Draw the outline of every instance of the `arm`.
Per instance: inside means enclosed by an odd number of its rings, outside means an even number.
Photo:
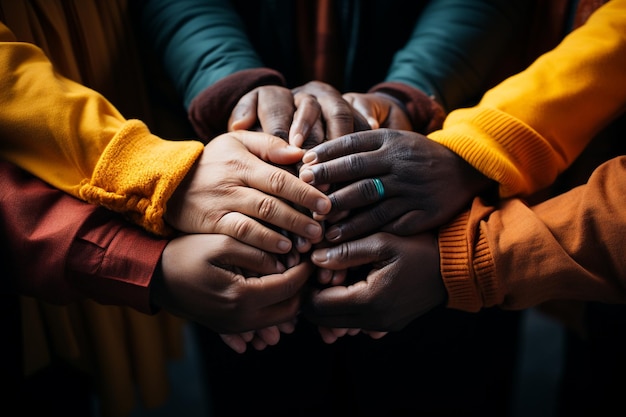
[[[476,107],[454,111],[447,118],[443,129],[432,133],[429,137],[454,151],[487,176],[500,183],[500,194],[504,197],[520,194],[531,194],[551,184],[559,173],[569,166],[585,147],[593,136],[624,110],[626,103],[626,80],[623,75],[626,69],[626,0],[613,0],[597,10],[584,25],[567,36],[556,48],[540,57],[526,70],[506,80],[488,92]]]
[[[407,44],[395,54],[385,81],[371,88],[369,93],[377,92],[389,95],[400,101],[410,118],[414,130],[421,133],[428,133],[440,126],[444,112],[466,105],[477,98],[492,81],[496,69],[503,64],[503,57],[508,56],[507,51],[525,28],[524,23],[529,21],[530,2],[524,1],[483,1],[436,0],[428,2],[418,21]],[[385,127],[398,128],[391,125]]]
[[[181,96],[195,130],[200,137],[207,140],[220,133],[225,132],[230,114],[240,98],[257,87],[267,85],[285,86],[285,81],[281,73],[265,67],[248,39],[241,19],[228,1],[218,0],[205,1],[201,0],[144,0],[140,6],[139,18],[143,32],[154,50],[161,55],[165,68]],[[205,116],[211,114],[210,119]]]
[[[5,264],[10,270],[10,288],[13,292],[34,297],[55,304],[65,304],[84,298],[90,298],[104,304],[114,304],[130,306],[142,312],[151,312],[149,297],[149,284],[163,249],[167,242],[150,235],[138,228],[128,224],[106,209],[85,203],[49,186],[26,172],[3,160],[0,164],[0,187],[3,191],[0,196],[0,228],[3,232]]]
[[[127,120],[100,94],[58,74],[42,51],[33,44],[17,42],[8,28],[0,23],[0,60],[2,68],[0,105],[3,109],[0,115],[0,156],[41,178],[52,185],[86,201],[128,214],[135,222],[156,233],[164,233],[165,227],[162,216],[165,210],[165,203],[202,151],[202,143],[194,141],[167,141],[152,135],[141,121]]]
[[[439,243],[442,276],[448,292],[448,307],[471,311],[476,311],[484,307],[498,306],[508,309],[524,309],[548,300],[568,299],[612,303],[626,303],[626,260],[623,255],[626,236],[626,157],[618,157],[607,162],[596,169],[586,184],[532,207],[518,199],[506,200],[498,207],[486,206],[478,198],[470,210],[439,231]]]

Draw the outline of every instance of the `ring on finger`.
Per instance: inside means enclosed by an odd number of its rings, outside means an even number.
[[[385,192],[384,186],[379,178],[373,178],[372,180],[378,194],[378,199],[381,200],[384,198]]]

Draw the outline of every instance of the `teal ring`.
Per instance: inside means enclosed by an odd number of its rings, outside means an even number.
[[[384,186],[379,178],[373,178],[372,180],[374,183],[376,190],[378,194],[379,200],[381,200],[384,198],[385,192]]]

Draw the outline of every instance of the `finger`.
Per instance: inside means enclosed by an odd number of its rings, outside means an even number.
[[[245,286],[241,291],[246,291],[253,294],[251,308],[257,308],[278,305],[295,297],[300,291],[313,271],[313,266],[308,262],[303,262],[291,268],[280,274],[275,274],[263,276],[259,278],[254,278],[246,279]],[[296,314],[293,314],[268,325],[273,325],[279,323],[286,322],[294,318]],[[288,310],[294,306],[288,304],[284,307]],[[266,314],[271,316],[271,313]]]
[[[277,326],[271,326],[269,327],[260,329],[256,331],[257,338],[259,338],[267,345],[273,346],[279,342],[280,338],[280,332]]]
[[[377,129],[381,126],[378,121],[380,120],[376,113],[377,107],[372,105],[372,103],[368,102],[362,95],[354,93],[348,93],[343,95],[343,97],[353,108],[357,112],[364,117],[368,124],[371,129]]]
[[[362,239],[354,240],[342,243],[337,245],[324,248],[318,248],[312,252],[310,258],[313,263],[319,267],[330,269],[335,271],[352,268],[359,266],[370,264],[384,258],[383,245],[377,242],[377,235],[371,235]]]
[[[290,90],[283,87],[272,86],[260,89],[259,94],[257,111],[260,124],[263,131],[270,134],[278,137],[284,140],[288,140],[288,133],[290,129],[296,108],[294,104],[294,99]]]
[[[220,337],[224,343],[236,352],[241,354],[245,352],[247,348],[247,344],[245,340],[239,335],[235,334],[220,334]]]
[[[376,131],[366,131],[349,134],[323,143],[306,152],[301,160],[305,165],[303,169],[309,165],[323,162],[361,152],[366,152],[381,148],[385,140],[385,131],[378,130]]]
[[[287,322],[281,323],[277,325],[278,328],[281,333],[290,334],[294,332],[296,327],[297,321],[297,319],[295,319]]]
[[[259,236],[250,235],[253,232],[258,232],[260,227],[264,227],[250,217],[303,237],[317,243],[322,239],[323,230],[319,222],[279,199],[252,188],[246,188],[244,192],[237,195],[240,206],[231,208],[230,212],[222,217],[214,227],[218,232],[230,235],[239,239],[258,240]],[[287,239],[279,232],[267,228],[262,229],[264,236],[269,236],[278,243]],[[261,182],[252,181],[251,187],[255,184],[262,189]],[[277,191],[280,195],[286,191]]]
[[[251,343],[251,344],[255,350],[260,351],[265,349],[268,345],[266,342],[259,338],[254,338]]]
[[[330,344],[334,343],[338,338],[333,332],[331,328],[324,327],[320,326],[318,330],[322,339],[325,343]]]
[[[229,128],[229,131],[242,130],[250,130],[258,121],[257,114],[258,90],[254,90],[243,96],[236,105],[231,113],[228,124]]]
[[[362,330],[363,333],[368,335],[372,338],[375,339],[379,339],[383,337],[388,334],[388,332],[382,331],[376,331]]]
[[[393,221],[403,213],[397,202],[392,199],[386,200],[365,210],[355,214],[338,222],[327,228],[325,237],[329,242],[336,243],[353,239],[379,231]],[[400,230],[400,235],[407,235],[406,231]],[[413,229],[419,225],[408,225]]]
[[[303,147],[305,139],[309,138],[310,133],[312,133],[313,127],[320,118],[321,114],[321,106],[315,98],[308,94],[299,92],[294,95],[294,100],[296,108],[292,124],[289,131],[289,143],[294,146]],[[319,143],[323,140],[323,136],[318,137]]]
[[[265,275],[280,273],[284,272],[286,268],[278,258],[267,251],[261,250],[250,245],[228,237],[224,237],[225,241],[220,246],[221,253],[217,254],[222,265],[229,265],[239,270],[252,271],[256,274]]]
[[[341,96],[334,93],[317,95],[317,99],[320,104],[323,118],[326,125],[326,139],[329,140],[354,132],[354,114],[352,108]]]
[[[260,161],[251,168],[243,173],[247,185],[275,196],[277,196],[313,211],[325,214],[330,210],[330,202],[324,193],[302,182],[295,176],[285,170]],[[299,157],[292,161],[289,155],[293,155],[293,149],[301,156],[302,150],[287,144],[279,138],[262,133],[238,131],[230,134],[239,140],[255,155],[265,161],[288,165],[299,161]]]

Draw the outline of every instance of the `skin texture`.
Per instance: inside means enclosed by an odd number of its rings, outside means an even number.
[[[439,261],[437,240],[435,234],[429,233],[406,237],[398,236],[386,233],[377,233],[364,238],[344,243],[334,247],[315,250],[311,256],[312,262],[317,266],[333,270],[346,270],[366,267],[366,271],[361,271],[343,285],[335,285],[312,290],[308,295],[303,310],[306,318],[321,326],[329,328],[360,328],[372,331],[374,336],[380,336],[381,332],[400,330],[413,320],[445,302],[446,298],[446,291],[439,272]]]
[[[245,352],[246,342],[254,342],[255,347],[277,343],[280,329],[289,332],[289,324],[295,320],[300,308],[300,293],[312,271],[312,264],[304,262],[288,269],[273,255],[240,242],[228,236],[212,234],[190,234],[173,239],[164,249],[159,270],[153,280],[151,288],[151,299],[153,303],[175,314],[195,321],[225,335],[223,340],[237,352]],[[249,331],[254,329],[262,329],[254,333]],[[230,333],[240,333],[240,335],[227,335]]]
[[[469,203],[476,194],[488,189],[492,182],[448,149],[417,133],[406,131],[379,129],[365,132],[358,132],[321,144],[307,152],[303,158],[304,163],[300,171],[300,179],[325,190],[331,183],[336,188],[329,194],[333,207],[328,215],[315,214],[315,218],[328,221],[325,238],[328,242],[335,243],[357,238],[380,230],[402,236],[406,236],[434,228],[449,220]],[[380,199],[372,178],[379,178],[385,189],[384,200]]]
[[[186,177],[168,202],[166,220],[179,231],[193,233],[219,233],[228,235],[256,247],[276,253],[288,253],[291,249],[291,242],[282,234],[262,222],[293,233],[313,242],[319,242],[322,238],[322,230],[318,222],[294,208],[287,201],[310,210],[320,209],[326,212],[330,209],[330,202],[323,193],[305,184],[287,171],[272,164],[293,164],[302,154],[303,150],[288,145],[278,138],[263,133],[238,131],[219,136],[206,145],[205,150],[190,173]]]
[[[243,96],[233,110],[229,122],[229,131],[242,129],[251,130],[259,129],[265,132],[280,137],[286,140],[292,145],[305,149],[310,148],[328,139],[332,139],[356,131],[370,129],[367,120],[343,98],[340,92],[329,84],[317,81],[312,81],[292,90],[277,86],[263,86],[255,89]]]

